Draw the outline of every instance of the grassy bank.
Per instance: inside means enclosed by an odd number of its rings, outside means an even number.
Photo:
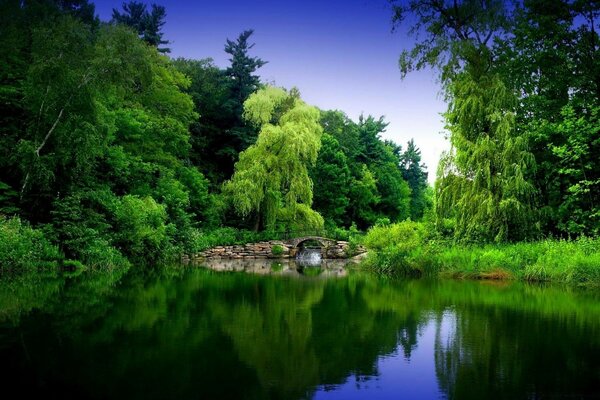
[[[459,245],[430,237],[428,229],[422,224],[411,222],[405,222],[382,227],[375,227],[369,231],[365,239],[365,244],[370,251],[365,267],[370,270],[385,274],[407,276],[434,276],[469,279],[496,279],[534,281],[547,281],[600,287],[600,239],[583,237],[573,241],[549,239],[536,242],[524,242],[511,244]]]

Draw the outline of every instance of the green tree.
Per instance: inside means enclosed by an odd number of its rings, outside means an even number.
[[[290,229],[309,228],[322,228],[323,220],[319,214],[311,209],[313,197],[312,182],[308,174],[308,167],[315,163],[321,143],[322,128],[319,123],[319,111],[303,102],[295,89],[288,93],[280,88],[267,87],[250,96],[244,105],[244,115],[247,120],[261,130],[256,143],[240,154],[240,158],[235,167],[235,172],[231,180],[225,183],[224,191],[230,195],[236,210],[241,216],[247,216],[254,212],[257,218],[255,228],[263,227],[273,229],[280,225]]]
[[[441,160],[436,187],[436,212],[439,220],[452,214],[456,219],[456,238],[466,240],[489,241],[513,240],[531,236],[535,230],[536,217],[532,207],[535,189],[528,178],[535,164],[533,157],[529,151],[527,137],[516,129],[515,120],[516,96],[493,68],[496,58],[492,46],[493,40],[501,38],[507,31],[509,13],[503,2],[497,0],[475,1],[466,0],[449,3],[442,0],[423,2],[417,0],[395,6],[395,20],[401,22],[409,14],[417,19],[411,31],[426,35],[413,49],[402,54],[400,63],[403,74],[429,65],[439,70],[449,109],[445,116],[453,150]]]
[[[179,58],[174,61],[175,67],[190,79],[191,83],[186,91],[193,99],[196,111],[201,117],[193,121],[189,128],[191,149],[189,157],[191,162],[200,169],[210,181],[215,191],[231,175],[233,170],[233,159],[237,158],[238,151],[235,147],[232,137],[228,133],[237,119],[234,115],[237,111],[233,109],[229,79],[224,71],[215,66],[212,59],[192,60]]]
[[[525,179],[534,162],[533,157],[528,151],[526,138],[516,134],[513,107],[516,98],[497,77],[484,76],[475,81],[470,74],[466,73],[455,79],[451,86],[452,100],[446,116],[451,134],[452,149],[449,158],[442,159],[436,187],[438,198],[436,205],[439,219],[453,213],[456,219],[456,238],[477,241],[502,241],[520,239],[531,236],[534,213],[532,207],[535,188]]]
[[[539,189],[538,200],[544,231],[552,234],[575,235],[596,230],[597,220],[586,217],[597,212],[593,196],[584,195],[575,189],[578,179],[592,185],[590,193],[594,192],[594,174],[590,171],[597,170],[600,166],[587,152],[593,152],[598,138],[598,130],[594,131],[595,117],[600,91],[600,64],[598,56],[599,41],[595,26],[600,10],[600,5],[596,2],[558,0],[550,3],[539,0],[527,0],[516,10],[510,36],[500,41],[497,49],[499,65],[498,69],[507,83],[521,94],[517,112],[517,128],[530,137],[531,148],[538,166],[533,176],[534,182]],[[589,126],[588,134],[581,135],[583,125]],[[576,145],[571,154],[564,150]]]
[[[566,185],[565,193],[555,213],[558,230],[576,235],[584,234],[589,235],[598,235],[600,231],[600,167],[596,156],[600,151],[600,106],[596,105],[589,108],[586,113],[578,113],[572,105],[566,105],[561,112],[562,120],[554,123],[541,120],[538,131],[548,131],[565,138],[563,144],[549,144],[550,150],[554,158],[557,162],[555,166],[557,175],[562,184]]]
[[[253,126],[245,124],[245,120],[242,115],[245,107],[244,104],[250,95],[260,88],[260,78],[254,73],[268,62],[256,57],[250,56],[249,51],[254,47],[254,43],[249,43],[249,40],[254,31],[252,30],[246,30],[240,34],[235,41],[227,40],[225,47],[225,52],[230,55],[230,66],[224,71],[229,80],[230,96],[229,100],[232,113],[232,125],[227,134],[231,136],[231,159],[235,161],[239,153],[255,142],[257,137],[257,132]]]
[[[401,155],[401,167],[403,176],[411,190],[410,201],[410,218],[415,221],[422,218],[426,210],[431,206],[428,202],[425,192],[427,188],[427,175],[426,166],[421,163],[421,153],[414,143],[412,139],[408,142],[406,150]]]
[[[154,4],[151,5],[151,11],[147,11],[147,6],[143,3],[136,1],[131,1],[122,4],[123,12],[119,12],[117,9],[113,9],[112,18],[112,22],[126,25],[130,27],[147,43],[157,48],[160,53],[169,53],[171,49],[161,46],[170,43],[163,38],[162,28],[166,22],[166,11],[165,7]]]
[[[346,214],[347,208],[349,205],[349,195],[351,180],[351,174],[348,165],[348,160],[341,148],[337,140],[329,134],[324,133],[321,139],[321,148],[315,165],[310,171],[310,176],[314,184],[314,209],[318,211],[325,219],[325,221],[335,226],[348,225],[351,221],[347,221]]]
[[[350,189],[350,205],[349,209],[352,221],[356,222],[358,228],[364,230],[375,223],[378,217],[378,214],[375,209],[377,205],[380,201],[380,197],[377,190],[377,182],[373,174],[366,165],[362,164],[361,175],[352,181]]]
[[[383,117],[376,120],[372,115],[365,118],[361,116],[357,124],[359,139],[359,151],[355,161],[359,164],[365,164],[373,175],[376,182],[378,197],[376,210],[381,218],[387,218],[395,222],[408,218],[409,214],[410,189],[402,176],[402,172],[400,168],[400,159],[395,146],[383,141],[380,136],[388,126]],[[363,170],[356,176],[360,181],[365,177]]]

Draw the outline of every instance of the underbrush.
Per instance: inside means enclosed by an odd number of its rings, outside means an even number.
[[[17,218],[4,219],[0,215],[0,272],[19,272],[56,267],[63,258],[57,246],[55,246],[47,239],[42,231],[31,227]]]

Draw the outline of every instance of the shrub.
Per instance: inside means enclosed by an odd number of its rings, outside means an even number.
[[[125,195],[116,208],[115,214],[117,231],[116,236],[116,242],[123,252],[138,260],[145,262],[154,262],[172,257],[175,249],[170,241],[173,236],[174,226],[166,224],[167,216],[166,207],[158,203],[151,197],[140,198],[136,196]]]
[[[403,222],[385,226],[375,226],[369,230],[364,240],[365,246],[371,250],[381,250],[391,246],[403,251],[409,251],[423,244],[423,238],[425,235],[425,230],[423,224],[408,220]]]
[[[106,270],[112,270],[116,268],[120,268],[127,269],[130,265],[129,261],[116,249],[110,245],[107,241],[100,239],[90,242],[80,253],[82,263],[88,267]]]
[[[18,218],[3,219],[0,215],[0,271],[19,271],[30,270],[41,268],[56,267],[58,263],[63,257],[57,246],[50,243],[41,230],[31,228],[28,224],[24,223]]]
[[[277,245],[273,245],[271,249],[271,254],[275,256],[279,256],[283,255],[284,251],[284,250],[283,246],[276,244]]]

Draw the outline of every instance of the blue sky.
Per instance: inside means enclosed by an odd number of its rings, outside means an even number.
[[[410,48],[413,43],[403,28],[391,33],[391,10],[386,0],[330,0],[278,1],[270,0],[244,1],[240,0],[190,1],[156,0],[167,9],[167,22],[163,29],[165,39],[171,41],[171,57],[202,58],[212,57],[218,66],[228,66],[227,54],[223,51],[226,38],[235,39],[243,30],[254,29],[252,54],[269,62],[258,72],[264,81],[288,88],[298,86],[304,100],[323,109],[339,109],[356,120],[361,113],[377,116],[384,115],[389,124],[384,138],[393,140],[404,147],[409,138],[414,138],[430,173],[429,180],[433,182],[440,152],[450,147],[442,134],[443,124],[440,114],[447,108],[439,95],[439,86],[432,71],[414,72],[402,81],[398,66],[398,58],[402,50]],[[113,8],[121,8],[122,1],[97,0],[96,10],[102,20],[110,19]]]

